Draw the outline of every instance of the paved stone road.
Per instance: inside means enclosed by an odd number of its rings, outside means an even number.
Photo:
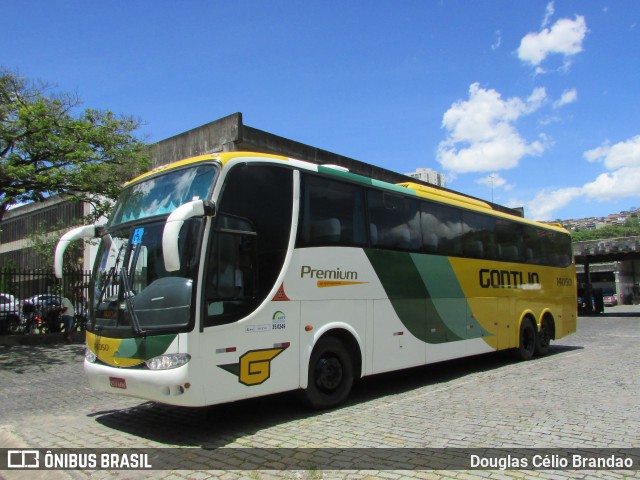
[[[552,344],[550,356],[519,364],[504,354],[492,354],[368,378],[357,385],[346,407],[321,413],[307,411],[292,393],[213,407],[189,409],[160,405],[124,397],[99,394],[89,388],[82,372],[83,347],[79,345],[0,346],[0,447],[29,447],[34,448],[193,447],[196,455],[200,448],[229,447],[283,448],[296,447],[412,447],[517,448],[522,447],[559,448],[627,448],[640,447],[640,307],[618,307],[608,309],[605,316],[580,318],[578,333]],[[640,471],[381,471],[263,470],[229,471],[181,470],[177,471],[136,471],[0,472],[0,478],[17,479],[40,478],[105,479],[128,478],[201,479],[346,478],[350,479],[449,478],[640,478]]]

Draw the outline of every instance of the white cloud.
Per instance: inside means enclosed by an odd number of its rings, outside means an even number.
[[[537,194],[535,198],[529,202],[527,202],[525,211],[528,217],[538,220],[551,220],[555,211],[567,205],[582,194],[582,189],[578,187],[570,187],[553,190],[546,189]]]
[[[469,100],[455,102],[443,117],[442,126],[448,130],[448,138],[438,145],[437,159],[445,169],[453,172],[462,173],[502,170],[516,167],[523,156],[541,154],[546,147],[542,141],[527,142],[519,134],[513,124],[522,116],[532,113],[541,107],[547,99],[545,88],[536,88],[525,101],[517,97],[504,100],[496,90],[481,88],[477,82],[469,87]]]
[[[495,40],[493,44],[491,45],[491,49],[495,51],[496,50],[501,47],[502,41],[502,35],[500,30],[497,30],[495,34]]]
[[[583,50],[582,45],[587,32],[586,22],[584,16],[576,16],[575,20],[567,19],[560,19],[549,28],[545,28],[541,31],[537,33],[528,33],[521,41],[518,51],[518,57],[523,61],[537,67],[550,55],[555,54],[560,54],[568,57],[577,54]],[[565,61],[565,68],[569,65]]]
[[[507,185],[507,181],[497,173],[493,173],[486,176],[475,180],[475,183],[491,187],[498,188]]]
[[[604,173],[597,177],[595,181],[585,185],[582,189],[585,196],[599,201],[604,201],[614,199],[618,199],[635,196],[636,197],[640,196],[640,166],[624,167],[610,173]]]
[[[563,106],[577,101],[577,89],[570,89],[572,90],[567,90],[563,92],[559,100],[553,103],[553,108],[559,108]]]
[[[545,15],[542,23],[541,28],[545,28],[549,25],[551,17],[552,17],[555,12],[554,4],[553,0],[547,4],[545,11]]]
[[[611,170],[626,167],[640,167],[640,134],[628,140],[621,142],[611,146],[606,142],[599,147],[588,151],[583,154],[584,158],[591,162],[598,161],[604,161],[604,165]]]
[[[584,152],[583,157],[590,162],[601,162],[608,171],[599,175],[594,181],[587,183],[581,187],[571,187],[550,191],[546,190],[539,193],[534,199],[527,203],[527,214],[532,218],[543,220],[548,220],[552,218],[552,213],[578,198],[582,201],[588,200],[603,201],[640,196],[640,134],[628,140],[617,143],[612,146],[607,142],[597,148]]]
[[[507,180],[497,173],[494,172],[486,176],[476,179],[475,183],[486,186],[491,189],[492,195],[493,197],[493,191],[499,189],[503,190],[504,192],[508,192],[513,191],[514,185],[508,183]]]

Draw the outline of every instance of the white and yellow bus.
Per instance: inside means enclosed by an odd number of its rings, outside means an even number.
[[[569,234],[560,227],[535,222],[497,211],[480,200],[412,183],[395,185],[353,174],[340,167],[319,165],[273,155],[235,152],[201,156],[174,163],[138,177],[125,186],[106,225],[80,227],[62,236],[56,251],[56,273],[61,276],[63,251],[73,239],[99,237],[100,246],[93,272],[91,307],[84,368],[93,388],[176,405],[203,406],[298,389],[314,408],[331,408],[346,400],[355,379],[369,375],[510,348],[523,360],[547,353],[550,342],[575,331],[577,318],[575,273]]]

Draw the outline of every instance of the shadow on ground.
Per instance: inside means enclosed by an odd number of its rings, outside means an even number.
[[[44,373],[56,367],[70,363],[72,361],[81,361],[84,357],[85,345],[72,345],[62,348],[56,344],[45,344],[43,345],[11,345],[13,346],[0,345],[0,369],[5,369],[17,374]]]
[[[235,442],[240,438],[250,436],[264,429],[305,418],[310,418],[323,413],[310,410],[303,405],[295,392],[291,392],[208,407],[194,408],[178,407],[149,402],[127,409],[94,412],[90,416],[106,427],[151,440],[166,446],[183,446],[207,448],[222,447]],[[390,395],[395,395],[430,385],[448,382],[476,373],[509,367],[514,361],[508,352],[498,352],[393,372],[364,378],[355,385],[347,403],[342,408],[358,405]],[[548,356],[558,355],[583,348],[578,346],[567,346],[553,345]]]

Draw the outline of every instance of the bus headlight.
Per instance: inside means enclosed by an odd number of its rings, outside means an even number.
[[[148,360],[145,362],[148,368],[152,370],[163,370],[176,368],[184,365],[189,362],[191,358],[189,354],[181,353],[175,354],[166,354],[158,356]]]
[[[95,362],[97,358],[95,354],[87,347],[86,349],[85,347],[85,360],[90,363],[95,363]]]

